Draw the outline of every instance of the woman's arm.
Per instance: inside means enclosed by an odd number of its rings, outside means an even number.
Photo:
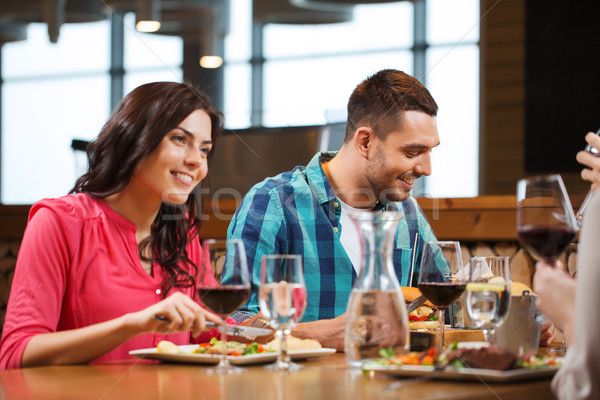
[[[205,321],[209,320],[218,323],[222,320],[219,317],[205,310],[189,297],[177,292],[166,299],[141,311],[127,314],[112,320],[72,330],[39,334],[32,337],[25,349],[22,359],[21,366],[26,367],[45,365],[87,363],[110,351],[130,339],[142,333],[171,333],[185,331],[191,331],[193,336],[199,335],[205,328]],[[155,314],[165,316],[169,322],[154,319]]]

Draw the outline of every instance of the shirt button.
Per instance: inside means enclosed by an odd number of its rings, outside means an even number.
[[[340,230],[336,227],[333,228],[334,232],[336,232],[336,233]]]
[[[338,202],[334,202],[333,204],[335,208],[338,208],[339,207],[339,203]]]
[[[161,293],[161,289],[157,289],[156,292],[157,295],[160,295]]]

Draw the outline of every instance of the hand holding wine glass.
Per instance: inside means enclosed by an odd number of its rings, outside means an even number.
[[[536,258],[543,259],[550,264],[554,264],[559,256],[566,248],[575,236],[577,232],[577,226],[575,216],[565,187],[560,174],[538,176],[519,180],[517,187],[517,229],[519,242]]]
[[[510,288],[511,279],[510,270],[509,257],[504,257],[497,256],[493,257],[472,257],[470,261],[469,270],[469,281],[466,287],[467,293],[466,305],[470,317],[475,323],[477,327],[482,328],[484,336],[486,342],[492,343],[494,335],[495,329],[503,323],[508,313],[511,297]]]
[[[440,346],[443,351],[444,347],[444,337],[445,311],[453,302],[457,300],[464,291],[466,287],[467,277],[463,268],[461,252],[459,243],[454,241],[445,241],[437,242],[433,241],[425,243],[422,254],[419,277],[419,288],[422,294],[439,309],[440,341]]]
[[[220,328],[222,349],[220,362],[215,368],[203,370],[208,373],[233,373],[242,372],[242,368],[231,366],[227,358],[226,317],[241,306],[249,299],[251,291],[246,257],[243,242],[237,239],[223,240],[206,239],[203,244],[203,256],[207,271],[219,272],[225,263],[231,278],[228,285],[206,286],[202,285],[197,288],[199,298],[209,309],[218,314],[223,320]]]
[[[267,369],[292,371],[303,368],[301,366],[292,362],[287,351],[287,338],[293,326],[302,319],[306,305],[306,290],[302,265],[302,257],[298,255],[267,255],[262,258],[261,285],[259,291],[259,303],[261,312],[276,330],[276,335],[280,343],[280,352],[276,363],[266,367]]]

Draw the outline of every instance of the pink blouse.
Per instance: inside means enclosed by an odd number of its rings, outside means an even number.
[[[79,193],[55,199],[45,199],[33,205],[30,211],[28,223],[19,252],[0,345],[0,368],[19,368],[24,350],[30,339],[37,334],[75,329],[113,319],[128,313],[141,310],[163,299],[161,291],[162,271],[159,265],[153,265],[153,277],[144,271],[139,259],[136,238],[136,225],[113,210],[104,200],[92,198],[85,194]],[[103,361],[129,359],[129,350],[155,347],[163,338],[178,344],[187,344],[191,341],[189,332],[167,334],[143,334],[129,340],[94,361]],[[187,251],[189,258],[201,268],[201,246],[197,238],[188,243]],[[216,282],[212,271],[199,271],[198,283],[212,284]],[[202,335],[193,342],[206,341],[217,334],[216,329]],[[169,294],[179,291],[193,297],[192,288],[172,289]]]

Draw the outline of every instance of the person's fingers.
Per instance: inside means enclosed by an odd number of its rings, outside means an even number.
[[[540,335],[540,343],[543,345],[547,346],[551,345],[556,337],[556,334],[554,326],[550,321],[547,320],[543,322]]]
[[[204,315],[206,320],[212,322],[219,324],[223,323],[222,322],[222,318],[221,318],[216,314],[207,309],[203,309]]]
[[[595,147],[595,148],[600,150],[600,136],[599,136],[594,132],[591,131],[586,134],[585,138],[586,142],[590,144]]]

